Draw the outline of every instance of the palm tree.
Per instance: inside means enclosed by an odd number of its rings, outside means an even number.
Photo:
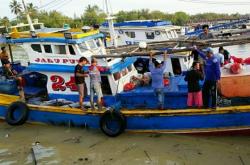
[[[12,0],[12,3],[11,1],[9,6],[11,10],[11,12],[18,16],[22,11],[22,7],[21,3],[17,2],[17,0]]]
[[[8,18],[9,17],[4,16],[6,17],[3,17],[1,21],[4,26],[9,26],[10,22]]]
[[[31,17],[35,17],[37,15],[38,11],[38,7],[33,5],[33,3],[28,3],[27,5],[27,9]]]

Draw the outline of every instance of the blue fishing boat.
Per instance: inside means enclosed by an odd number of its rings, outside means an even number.
[[[141,86],[128,90],[124,90],[125,85],[130,83],[132,76],[139,76],[133,64],[137,58],[133,56],[123,58],[107,55],[105,47],[102,41],[103,35],[97,31],[90,31],[85,33],[73,31],[69,29],[61,29],[50,31],[50,29],[30,32],[18,32],[14,30],[6,39],[7,44],[12,44],[21,46],[26,52],[29,58],[28,66],[23,66],[19,63],[13,63],[13,68],[25,79],[26,83],[24,90],[26,98],[26,103],[18,100],[16,84],[14,80],[8,80],[2,75],[0,81],[0,116],[12,125],[20,125],[26,122],[77,126],[101,129],[107,136],[116,136],[120,134],[124,131],[178,133],[208,133],[231,132],[244,132],[250,130],[250,105],[245,105],[237,106],[241,101],[232,99],[230,103],[224,107],[218,107],[215,111],[211,109],[188,109],[186,104],[187,100],[187,84],[184,80],[184,74],[182,70],[186,63],[189,63],[192,58],[188,56],[179,61],[179,71],[175,73],[174,68],[175,62],[171,61],[172,58],[179,59],[174,55],[168,56],[169,63],[166,72],[166,78],[168,82],[164,88],[165,98],[164,110],[158,110],[156,97],[153,88],[149,85]],[[83,111],[77,107],[78,94],[74,78],[74,67],[82,55],[90,61],[93,56],[98,58],[98,64],[107,70],[101,73],[102,85],[105,107],[102,111],[88,109],[87,102],[85,107],[89,110]],[[89,78],[86,78],[87,89],[89,89]],[[85,65],[84,70],[89,68]],[[88,96],[85,101],[88,102]]]

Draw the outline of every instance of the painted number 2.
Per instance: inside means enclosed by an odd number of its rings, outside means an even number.
[[[77,86],[76,86],[74,77],[70,77],[70,80],[69,81],[65,83],[65,81],[63,77],[56,75],[54,75],[50,77],[50,79],[53,83],[52,84],[52,89],[55,91],[65,91],[66,89],[67,88],[68,88],[72,91],[77,91]]]

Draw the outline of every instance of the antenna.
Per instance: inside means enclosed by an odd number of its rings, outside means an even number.
[[[114,29],[113,19],[116,17],[113,17],[109,10],[108,1],[109,0],[105,0],[105,5],[107,17],[106,19],[108,22],[109,30],[111,38],[111,40],[113,43],[114,47],[117,47],[118,46],[117,41],[117,36]]]
[[[34,25],[33,27],[32,21],[30,17],[29,13],[25,4],[24,0],[22,0],[22,1],[24,8],[27,19],[28,23],[30,26],[30,32],[35,32]]]

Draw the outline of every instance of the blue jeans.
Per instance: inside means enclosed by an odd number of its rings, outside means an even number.
[[[154,91],[158,99],[158,106],[160,107],[164,107],[164,88],[155,88]]]

